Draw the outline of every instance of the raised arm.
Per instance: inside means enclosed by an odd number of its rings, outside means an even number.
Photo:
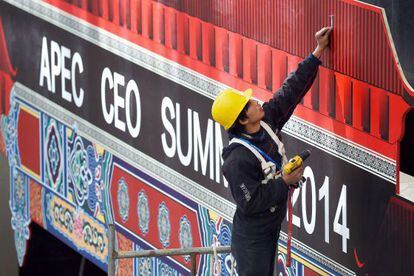
[[[329,27],[324,27],[314,35],[317,41],[317,46],[313,52],[304,60],[299,64],[297,70],[289,74],[282,86],[282,87],[277,90],[269,101],[262,106],[265,112],[265,121],[271,124],[274,129],[280,130],[289,119],[297,105],[305,95],[310,88],[317,74],[318,68],[321,63],[319,59],[322,53],[329,43],[329,36],[332,29]]]

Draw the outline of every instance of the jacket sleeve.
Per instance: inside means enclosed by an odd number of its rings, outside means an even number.
[[[267,184],[262,184],[260,180],[257,179],[258,167],[245,159],[235,159],[223,167],[223,173],[229,183],[233,197],[235,200],[238,208],[245,214],[253,214],[263,212],[270,209],[272,207],[285,201],[288,195],[288,187],[282,178],[280,178],[268,181]]]
[[[321,63],[319,59],[311,54],[299,64],[297,70],[289,74],[289,75],[285,80],[281,88],[275,92],[272,98],[267,102],[263,106],[265,113],[265,121],[271,124],[274,129],[281,130],[284,125],[289,119],[297,105],[305,95],[310,88],[317,74],[318,68]]]

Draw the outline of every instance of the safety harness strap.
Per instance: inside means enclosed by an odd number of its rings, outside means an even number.
[[[282,167],[288,162],[285,150],[284,145],[273,131],[269,125],[263,121],[260,121],[260,124],[269,135],[276,144],[277,144],[279,153],[282,157]],[[232,138],[229,144],[236,143],[242,144],[244,146],[250,150],[258,159],[261,163],[263,169],[268,167],[268,163],[264,158],[259,152],[259,151],[252,146],[252,145],[245,141],[241,139],[237,138]]]
[[[267,132],[273,140],[274,140],[278,147],[278,151],[279,153],[282,157],[282,168],[288,161],[286,155],[284,144],[282,143],[276,134],[271,128],[268,124],[263,121],[260,122],[261,125]]]
[[[238,143],[244,146],[250,150],[259,160],[262,164],[265,163],[266,163],[266,161],[263,156],[259,153],[259,151],[252,146],[252,145],[245,141],[241,139],[237,138],[233,138],[229,143],[229,144]]]

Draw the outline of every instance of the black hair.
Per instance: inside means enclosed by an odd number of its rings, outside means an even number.
[[[240,136],[241,133],[245,131],[244,125],[241,124],[240,121],[245,120],[247,117],[247,111],[250,105],[250,102],[248,101],[242,110],[233,124],[228,130],[229,135],[234,137],[235,136]]]

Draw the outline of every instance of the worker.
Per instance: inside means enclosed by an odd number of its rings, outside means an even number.
[[[284,125],[288,121],[297,105],[305,95],[311,86],[317,74],[318,68],[321,63],[320,56],[329,44],[329,38],[332,28],[327,26],[314,34],[318,45],[313,52],[299,64],[297,70],[288,76],[280,89],[275,92],[272,98],[261,106],[256,100],[252,99],[252,89],[241,92],[231,89],[224,90],[217,96],[212,106],[212,115],[215,121],[222,125],[228,132],[230,144],[224,148],[222,156],[224,161],[222,169],[224,175],[229,184],[232,194],[237,206],[233,221],[231,250],[236,262],[237,271],[240,276],[255,275],[273,275],[276,271],[277,244],[282,222],[286,214],[287,202],[289,188],[300,181],[304,170],[303,165],[288,175],[281,175],[283,164],[287,161],[280,133]]]

